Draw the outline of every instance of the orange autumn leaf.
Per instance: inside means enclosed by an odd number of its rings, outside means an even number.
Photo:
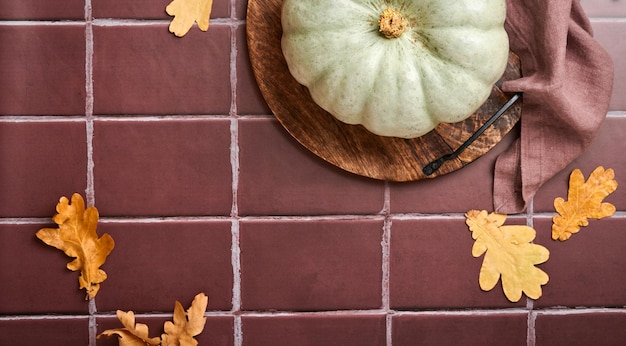
[[[568,195],[567,201],[560,197],[554,199],[554,206],[556,211],[559,215],[553,216],[552,235],[552,239],[557,240],[564,241],[570,238],[572,234],[579,232],[581,226],[587,226],[589,222],[588,218],[599,219],[613,215],[616,210],[615,206],[610,203],[602,202],[606,197],[617,189],[618,184],[614,177],[614,171],[610,169],[605,170],[602,166],[598,166],[590,175],[586,183],[582,173],[579,169],[575,169],[570,175]]]
[[[184,36],[191,28],[196,21],[200,30],[207,31],[209,26],[209,22],[213,0],[173,0],[166,8],[167,14],[174,17],[169,26],[169,31],[180,37]]]
[[[158,345],[167,346],[197,346],[199,342],[193,337],[198,335],[203,331],[206,321],[204,315],[208,302],[208,298],[204,293],[200,293],[195,296],[189,309],[185,312],[180,302],[176,301],[173,317],[174,323],[169,321],[164,324],[165,333],[158,337],[150,338],[147,324],[135,323],[135,316],[133,311],[124,312],[119,309],[116,314],[123,326],[123,328],[105,330],[96,337],[100,338],[103,334],[108,337],[117,334],[120,346],[154,346]]]
[[[201,333],[204,327],[206,320],[204,316],[208,302],[208,298],[205,294],[201,293],[196,295],[189,309],[185,312],[180,302],[176,301],[173,317],[173,323],[169,321],[165,323],[164,327],[165,333],[161,336],[163,346],[187,345],[192,346],[198,345],[198,341],[193,338]]]
[[[149,338],[149,330],[147,325],[135,322],[135,316],[133,311],[125,312],[117,309],[116,315],[122,324],[123,328],[105,330],[96,337],[99,338],[103,335],[109,337],[113,335],[118,335],[119,346],[144,346],[149,345],[153,346],[160,345],[161,339],[158,337]]]
[[[42,228],[35,234],[38,238],[47,244],[63,251],[66,255],[75,259],[67,264],[68,269],[74,271],[80,271],[79,282],[80,289],[86,288],[87,299],[95,297],[102,283],[107,277],[106,273],[100,268],[105,262],[107,257],[114,248],[114,242],[111,236],[106,234],[99,238],[96,232],[97,223],[99,218],[97,209],[93,207],[85,208],[83,198],[78,194],[73,194],[71,198],[71,205],[66,197],[61,197],[56,207],[57,214],[52,219],[60,228]]]
[[[475,241],[472,250],[472,256],[477,257],[485,254],[479,276],[479,284],[482,290],[488,291],[494,288],[497,283],[501,278],[504,295],[512,302],[516,302],[520,300],[522,293],[533,299],[538,299],[542,294],[541,286],[547,283],[549,279],[548,275],[534,265],[546,262],[549,257],[549,251],[543,246],[530,243],[536,237],[536,231],[531,227],[519,225],[503,225],[506,219],[506,215],[493,213],[489,214],[485,211],[470,210],[466,214],[466,223],[472,233],[472,237]]]

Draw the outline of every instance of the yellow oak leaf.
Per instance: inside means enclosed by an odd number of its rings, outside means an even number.
[[[86,288],[87,300],[95,297],[102,283],[107,277],[106,273],[100,268],[105,262],[107,257],[114,248],[114,242],[112,236],[105,234],[99,238],[96,232],[97,223],[99,218],[97,209],[93,207],[86,208],[83,199],[80,194],[73,194],[71,198],[71,205],[66,197],[61,197],[56,207],[57,214],[52,219],[60,228],[42,228],[35,234],[38,238],[47,244],[63,251],[66,255],[75,259],[67,264],[68,269],[74,271],[80,270],[80,275],[78,279],[80,289]]]
[[[184,36],[191,28],[196,21],[200,30],[207,31],[209,26],[209,22],[213,0],[173,0],[166,8],[167,14],[174,17],[169,26],[169,31],[180,37]]]
[[[617,189],[618,184],[614,177],[614,171],[610,168],[605,170],[603,166],[598,166],[590,175],[586,183],[582,172],[577,168],[571,173],[569,181],[568,200],[559,197],[554,200],[554,206],[556,211],[559,215],[553,216],[552,235],[552,239],[557,240],[564,241],[570,238],[572,234],[579,232],[581,226],[587,226],[589,222],[588,218],[599,219],[610,216],[615,213],[616,209],[614,205],[610,203],[602,202],[606,197]]]
[[[113,335],[118,335],[119,346],[145,346],[147,345],[156,346],[161,344],[161,339],[158,337],[149,338],[149,330],[147,325],[135,322],[135,316],[133,311],[125,312],[117,309],[116,315],[122,324],[123,328],[105,330],[96,337],[99,338],[103,335],[109,337]]]
[[[474,210],[466,212],[466,223],[472,233],[472,237],[475,241],[472,250],[472,256],[477,257],[485,254],[479,276],[479,283],[482,290],[488,291],[494,288],[500,278],[505,296],[512,302],[516,302],[520,300],[522,293],[533,299],[538,299],[542,294],[541,285],[547,284],[549,277],[545,272],[534,266],[548,261],[549,251],[543,246],[530,243],[536,237],[536,232],[532,227],[520,225],[503,225],[506,219],[506,215]]]
[[[165,333],[161,335],[162,346],[175,346],[184,345],[195,346],[199,344],[193,337],[201,333],[204,327],[206,320],[204,316],[208,302],[208,298],[205,294],[201,293],[196,295],[189,309],[185,312],[180,302],[176,301],[173,317],[173,323],[169,321],[165,323],[164,327]]]

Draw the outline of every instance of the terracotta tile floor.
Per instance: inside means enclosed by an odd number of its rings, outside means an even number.
[[[115,317],[116,309],[137,311],[137,322],[148,324],[152,336],[160,335],[177,299],[186,309],[196,293],[209,295],[206,329],[198,338],[201,345],[537,345],[619,345],[626,337],[626,254],[626,195],[622,186],[606,200],[618,207],[615,217],[595,221],[565,244],[549,239],[554,197],[566,196],[569,172],[580,167],[586,175],[598,165],[615,169],[618,182],[625,185],[626,163],[626,4],[625,0],[580,0],[590,17],[597,39],[614,58],[615,80],[608,118],[588,151],[546,184],[525,213],[509,216],[508,224],[532,225],[538,232],[535,241],[551,250],[550,261],[539,266],[551,275],[539,301],[524,298],[513,304],[504,297],[500,283],[491,292],[480,291],[477,278],[482,260],[471,256],[472,239],[462,216],[468,209],[492,209],[493,167],[496,157],[519,136],[517,128],[485,156],[460,171],[433,180],[399,184],[362,178],[330,165],[302,147],[274,119],[257,86],[247,54],[246,0],[214,0],[210,29],[205,33],[194,28],[182,39],[168,33],[167,0],[3,0],[0,12],[0,345],[117,345],[116,339],[95,339],[100,331],[121,326]],[[58,198],[76,192],[100,211],[99,233],[111,233],[117,245],[103,267],[108,276],[95,300],[85,301],[75,273],[64,268],[70,260],[62,252],[41,243],[34,235],[39,228],[50,227]]]

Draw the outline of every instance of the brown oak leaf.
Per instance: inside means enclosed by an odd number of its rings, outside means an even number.
[[[213,0],[173,0],[166,8],[167,15],[174,16],[174,18],[169,26],[169,31],[180,37],[184,36],[191,28],[196,21],[200,30],[207,31],[209,26],[209,22]]]
[[[607,196],[616,190],[618,185],[613,170],[598,166],[590,175],[586,183],[582,172],[577,168],[571,173],[569,181],[568,200],[559,197],[554,200],[554,206],[556,211],[559,215],[553,216],[552,235],[552,239],[557,240],[564,241],[570,238],[572,234],[579,232],[580,228],[589,224],[588,218],[599,219],[613,215],[616,210],[615,206],[610,203],[602,202]]]
[[[199,342],[193,337],[198,335],[203,331],[206,321],[204,315],[208,302],[208,298],[204,293],[200,293],[195,296],[190,308],[185,312],[180,302],[176,301],[173,317],[174,323],[169,321],[164,324],[165,333],[158,337],[150,338],[147,324],[135,323],[135,316],[132,311],[126,312],[118,310],[117,316],[124,328],[106,330],[97,336],[99,337],[103,335],[108,337],[112,335],[119,335],[119,346],[154,346],[158,345],[167,346],[197,346]]]
[[[169,321],[165,323],[164,328],[165,332],[161,338],[163,346],[176,346],[180,345],[191,346],[195,346],[199,344],[193,337],[199,335],[202,331],[206,322],[204,315],[208,302],[208,298],[205,294],[201,293],[196,295],[189,309],[185,312],[180,302],[176,301],[173,317],[173,323]]]
[[[106,273],[100,268],[105,262],[107,257],[114,248],[114,240],[109,234],[104,234],[99,238],[96,232],[97,223],[99,218],[97,209],[93,207],[86,208],[83,199],[80,194],[73,194],[71,198],[71,205],[66,197],[61,197],[56,207],[57,214],[52,219],[60,228],[42,228],[35,234],[38,238],[47,244],[63,251],[66,255],[75,259],[67,264],[68,269],[74,271],[81,271],[78,279],[80,289],[86,288],[87,300],[95,297],[102,283],[107,277]]]
[[[117,309],[116,315],[122,324],[123,328],[105,330],[96,337],[99,338],[103,335],[109,337],[116,334],[119,338],[119,346],[145,346],[147,345],[154,346],[160,345],[161,339],[158,337],[149,338],[149,329],[147,325],[135,322],[135,316],[133,311],[125,312]]]
[[[545,272],[534,266],[548,261],[549,251],[543,246],[531,243],[537,232],[529,226],[515,225],[503,225],[506,219],[506,215],[493,213],[489,214],[485,211],[470,210],[466,214],[466,223],[472,233],[472,237],[475,241],[472,250],[472,256],[478,257],[485,253],[479,276],[479,284],[482,290],[487,291],[492,290],[500,279],[506,297],[512,302],[517,302],[521,297],[522,293],[533,299],[538,299],[542,294],[541,285],[547,284],[549,277]]]

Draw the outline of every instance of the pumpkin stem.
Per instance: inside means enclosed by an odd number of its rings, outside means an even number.
[[[399,12],[390,8],[386,8],[381,14],[378,22],[379,26],[379,30],[386,38],[390,39],[399,37],[406,29],[408,25]]]

